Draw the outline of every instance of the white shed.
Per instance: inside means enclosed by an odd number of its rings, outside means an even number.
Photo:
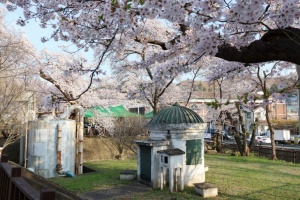
[[[181,173],[183,177],[183,182],[185,186],[193,186],[194,183],[198,183],[205,182],[204,155],[204,140],[203,135],[205,131],[206,125],[197,113],[185,107],[180,106],[177,102],[173,106],[165,108],[155,115],[148,125],[148,128],[150,132],[150,140],[136,141],[138,145],[138,180],[145,183],[145,182],[153,188],[157,188],[161,187],[161,163],[161,154],[168,154],[169,151],[164,151],[170,149],[178,149],[182,151],[182,159],[175,159],[173,160],[184,164],[176,163],[172,163],[173,166],[182,166],[182,170]],[[172,183],[171,186],[176,185]]]

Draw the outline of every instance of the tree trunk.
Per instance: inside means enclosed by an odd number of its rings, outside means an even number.
[[[221,141],[222,133],[221,135],[219,131],[217,131],[216,135],[215,133],[216,137],[216,150],[219,154],[220,153],[222,148],[221,147]]]
[[[235,104],[238,111],[239,119],[242,130],[243,136],[244,138],[242,147],[243,149],[243,154],[240,156],[248,156],[250,151],[248,147],[247,140],[247,134],[245,126],[243,122],[243,117],[241,113],[241,107],[240,109],[241,104],[237,102],[236,104]]]
[[[243,156],[244,155],[243,146],[241,142],[241,139],[239,135],[235,129],[234,133],[234,137],[237,144],[237,146],[241,156]]]
[[[269,112],[269,107],[267,104],[265,108],[266,110],[266,118],[270,132],[271,139],[272,155],[272,159],[275,160],[277,159],[276,151],[276,147],[274,137],[274,130],[272,126],[269,114],[270,110]]]
[[[153,107],[154,113],[153,112],[154,115],[158,113],[159,110],[158,99],[156,99],[153,101],[153,105],[154,109]]]
[[[249,145],[249,151],[250,151],[254,143],[255,139],[256,132],[258,127],[258,118],[256,118],[255,121],[251,136],[251,139]]]

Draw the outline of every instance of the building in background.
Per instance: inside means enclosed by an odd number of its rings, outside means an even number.
[[[215,97],[218,97],[218,89],[211,84],[207,82],[201,81],[196,81],[189,102],[186,107],[190,108],[198,114],[204,121],[209,123],[214,121],[218,118],[218,113],[213,113],[207,103],[215,101]],[[270,116],[272,120],[297,120],[299,107],[298,102],[298,92],[294,92],[287,95],[287,99],[283,100],[278,100],[269,104],[270,112]],[[266,115],[266,111],[261,105],[262,101],[258,101],[260,102],[251,110],[247,108],[243,109],[243,115],[248,130],[251,130],[251,127],[254,122],[255,118],[259,118],[260,124],[258,132],[265,132],[268,128],[265,115]],[[182,91],[182,97],[180,103],[183,106],[185,106],[190,90],[191,85],[191,81],[184,81],[179,84]],[[216,90],[216,93],[213,92]],[[223,94],[225,96],[227,95]]]

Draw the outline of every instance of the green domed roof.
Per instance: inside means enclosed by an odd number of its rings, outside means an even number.
[[[152,119],[149,123],[150,125],[161,124],[172,124],[191,123],[203,123],[203,121],[199,115],[197,113],[190,109],[179,105],[178,103],[175,103],[173,106],[166,108],[158,112]]]

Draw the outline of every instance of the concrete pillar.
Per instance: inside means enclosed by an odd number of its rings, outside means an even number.
[[[174,178],[175,191],[177,192],[178,179],[177,181],[178,169],[180,168],[175,168],[174,171],[175,180]]]
[[[169,168],[169,191],[172,192],[173,192],[174,183],[173,174],[173,169],[171,168]]]
[[[159,171],[160,175],[160,189],[163,190],[163,183],[164,179],[163,181],[164,177],[163,179],[164,175],[164,168],[162,167],[160,167],[160,173]]]
[[[183,172],[183,168],[180,168],[180,191],[183,191],[184,189],[184,181]]]

